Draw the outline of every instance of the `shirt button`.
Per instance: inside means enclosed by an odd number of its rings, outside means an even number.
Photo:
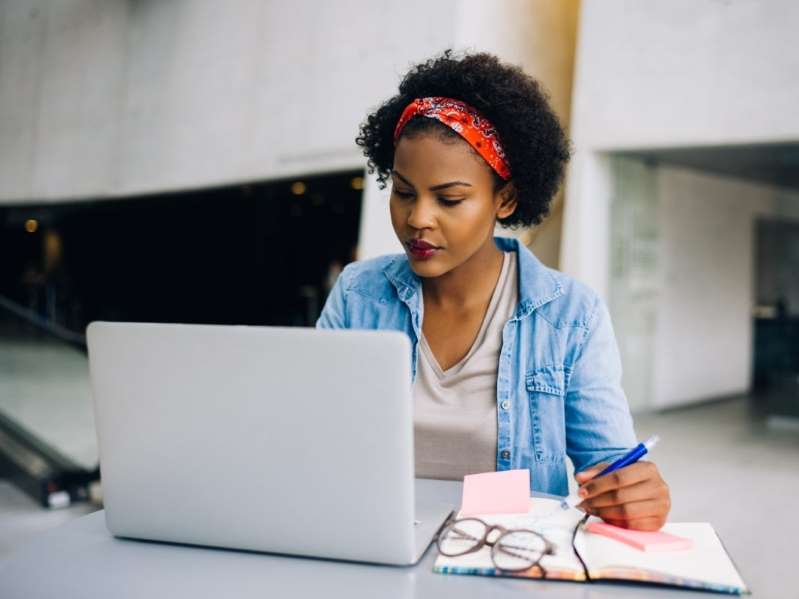
[[[508,410],[510,406],[510,402],[507,400],[506,400],[501,403],[501,407],[502,409],[507,411]]]
[[[500,453],[502,459],[509,459],[510,457],[510,451],[508,450],[504,450]]]

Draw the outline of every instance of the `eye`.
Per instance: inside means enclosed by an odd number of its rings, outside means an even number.
[[[415,195],[411,192],[402,191],[395,188],[392,188],[392,192],[399,197],[404,199],[408,199],[412,197]]]
[[[463,201],[463,198],[459,199],[453,199],[449,198],[439,197],[438,200],[441,204],[447,207],[453,207],[459,204]]]

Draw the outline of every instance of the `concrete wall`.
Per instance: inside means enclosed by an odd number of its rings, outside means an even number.
[[[572,110],[572,134],[576,151],[568,179],[561,256],[561,268],[607,293],[607,269],[601,268],[609,239],[601,234],[586,234],[597,212],[608,211],[602,189],[594,190],[597,151],[734,144],[799,140],[799,76],[799,54],[795,50],[795,33],[799,28],[799,4],[791,0],[722,2],[715,0],[672,0],[668,2],[638,2],[634,0],[584,0],[581,8]]]
[[[568,123],[578,1],[503,0],[500,6],[473,0],[413,1],[400,4],[386,0],[343,0],[332,3],[303,0],[292,2],[185,0],[146,2],[131,0],[32,0],[0,4],[0,203],[37,203],[168,191],[363,167],[364,160],[353,140],[367,111],[395,92],[400,77],[410,65],[450,47],[493,52],[542,79],[562,120]],[[366,186],[360,254],[364,257],[396,250],[383,199],[373,181]],[[547,262],[557,263],[560,240],[560,217],[557,207],[552,221],[544,225],[534,244]]]
[[[381,101],[408,65],[444,49],[453,42],[458,1],[394,3],[387,0],[320,2],[305,0],[294,2],[179,0],[164,2],[132,0],[32,0],[0,4],[0,203],[49,202],[71,198],[106,197],[207,186],[361,167],[364,162],[353,140],[366,110]]]
[[[751,385],[753,309],[757,302],[756,229],[758,219],[766,218],[781,222],[794,222],[785,206],[799,207],[799,192],[684,168],[671,167],[629,157],[612,157],[610,282],[609,299],[624,366],[624,386],[633,409],[663,408],[748,391]]]
[[[560,266],[564,271],[588,283],[610,301],[626,368],[625,381],[634,408],[662,407],[745,390],[749,383],[751,355],[751,308],[753,301],[753,215],[797,209],[778,189],[641,162],[626,169],[614,170],[618,151],[632,156],[634,151],[799,141],[799,53],[795,52],[795,32],[799,27],[799,6],[790,0],[723,2],[715,0],[675,0],[668,2],[637,2],[633,0],[584,0],[581,8],[572,110],[572,137],[575,148],[567,182]],[[640,271],[617,271],[620,252],[640,261]],[[630,207],[632,217],[618,206],[629,193],[644,198]],[[632,247],[618,247],[631,240]]]
[[[659,169],[657,185],[660,250],[660,286],[657,303],[657,319],[652,382],[653,406],[660,408],[692,401],[746,392],[751,384],[753,320],[752,311],[755,304],[755,222],[758,217],[774,216],[779,188],[682,169],[663,167]]]
[[[754,1],[674,0],[667,2],[639,2],[635,0],[584,0],[582,6],[573,103],[575,136],[580,145],[606,149],[726,144],[799,139],[799,115],[795,104],[799,94],[799,55],[796,51],[795,34],[799,26],[799,4],[791,0]]]

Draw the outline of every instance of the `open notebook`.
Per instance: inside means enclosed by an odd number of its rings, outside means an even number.
[[[556,546],[555,554],[544,556],[541,562],[547,578],[583,582],[598,580],[636,581],[644,583],[668,585],[733,594],[743,594],[749,592],[711,525],[706,523],[669,523],[662,530],[676,535],[689,538],[694,542],[691,549],[668,552],[644,552],[612,539],[587,532],[581,527],[574,537],[574,531],[585,514],[576,510],[555,510],[559,502],[553,499],[532,498],[529,512],[525,514],[513,514],[476,516],[490,524],[497,524],[509,528],[527,528],[540,533]],[[541,578],[541,572],[537,567],[523,572],[509,573],[495,569],[487,546],[476,552],[456,557],[437,556],[433,571],[440,573]],[[585,569],[576,554],[575,548],[585,563]]]

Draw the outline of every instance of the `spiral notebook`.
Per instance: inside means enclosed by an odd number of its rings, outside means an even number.
[[[557,500],[542,498],[531,498],[529,513],[477,516],[488,523],[511,528],[531,529],[541,534],[555,546],[555,554],[544,556],[540,562],[547,579],[581,582],[602,581],[619,581],[636,582],[739,595],[749,593],[748,589],[711,525],[707,523],[668,523],[663,531],[691,540],[691,548],[678,551],[645,552],[613,539],[586,531],[581,523],[584,514],[576,510],[563,511],[553,509],[559,504]],[[438,556],[433,569],[436,573],[533,578],[542,578],[542,571],[538,566],[522,572],[509,573],[495,568],[488,547],[483,547],[479,551],[456,557]]]

